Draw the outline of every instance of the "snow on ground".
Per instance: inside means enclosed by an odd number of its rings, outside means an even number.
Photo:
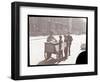
[[[30,39],[29,43],[30,41],[30,48],[29,46],[30,52],[30,65],[37,65],[40,61],[44,60],[44,43],[45,43],[48,36],[40,36],[36,37],[30,37],[29,41]],[[76,60],[76,59],[80,52],[81,54],[82,50],[80,50],[80,48],[81,44],[86,43],[86,35],[72,35],[73,39],[71,47],[71,57],[70,55],[66,61],[62,61],[58,64],[75,64]],[[57,36],[53,36],[58,40],[59,40],[59,36],[55,35]]]

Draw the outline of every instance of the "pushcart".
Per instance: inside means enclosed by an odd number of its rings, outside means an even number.
[[[51,55],[54,54],[57,56],[58,54],[58,45],[59,47],[58,43],[52,43],[46,42],[45,45],[44,56],[46,60],[48,53]],[[56,58],[57,58],[57,57],[56,56]]]

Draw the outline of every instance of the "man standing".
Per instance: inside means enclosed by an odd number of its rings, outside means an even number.
[[[70,50],[73,38],[72,37],[68,32],[67,39],[67,43],[69,56],[70,56]]]
[[[59,44],[58,42],[59,46],[59,50],[58,59],[58,64],[60,62],[63,57],[63,55],[62,44],[63,42],[61,34],[59,37]]]
[[[47,42],[52,45],[56,45],[57,41],[54,37],[53,34],[53,32],[50,32],[50,34],[47,39]],[[46,48],[46,50],[48,50],[46,59],[47,61],[50,57],[51,58],[52,53],[57,53],[56,50],[55,46],[50,47],[51,49]]]
[[[64,46],[65,44],[64,51],[64,58],[67,59],[68,57],[68,40],[66,35],[64,35],[64,44],[65,42]]]

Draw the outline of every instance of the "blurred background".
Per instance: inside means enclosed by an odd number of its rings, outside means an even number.
[[[40,17],[34,16],[36,17],[32,16],[29,16],[29,32],[30,36],[43,36],[47,35],[52,31],[54,35],[61,35],[69,33],[74,34],[78,34],[78,35],[82,34],[86,34],[86,28],[87,18],[86,17],[82,18],[83,17],[79,18],[81,17],[65,17],[67,18],[63,17]]]

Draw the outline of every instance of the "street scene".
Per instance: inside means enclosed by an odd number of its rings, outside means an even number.
[[[46,17],[40,16],[42,17],[34,16],[29,16],[28,25],[29,23],[29,53],[30,51],[29,58],[29,64],[32,65],[48,65],[65,64],[76,64],[76,61],[80,53],[86,51],[86,22],[87,24],[86,18],[78,17]]]

